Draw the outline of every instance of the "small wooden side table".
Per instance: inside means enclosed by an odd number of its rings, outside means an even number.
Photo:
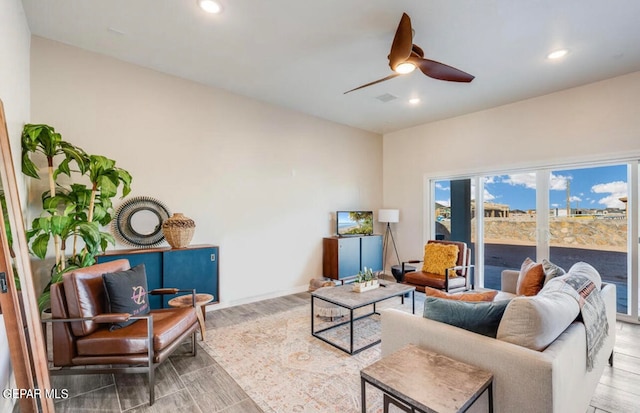
[[[492,373],[456,360],[426,350],[411,344],[361,370],[361,399],[362,412],[366,413],[366,394],[365,387],[366,382],[384,392],[384,412],[388,412],[390,403],[407,412],[443,413],[450,412],[465,412],[480,396],[483,392],[488,391],[489,413],[493,413]]]
[[[196,296],[196,307],[197,305],[196,313],[200,326],[201,338],[204,342],[205,336],[205,327],[204,320],[205,322],[204,311],[205,313],[204,305],[210,302],[214,299],[213,295],[209,294],[202,293],[198,293]],[[168,301],[168,305],[172,307],[189,307],[193,305],[192,298],[192,294],[175,297]]]

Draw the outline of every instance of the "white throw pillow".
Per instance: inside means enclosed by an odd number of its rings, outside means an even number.
[[[542,290],[537,296],[520,296],[512,299],[506,309],[499,325],[496,339],[508,342],[538,351],[542,351],[558,337],[578,316],[580,309],[577,301],[569,295],[552,289],[548,291]]]

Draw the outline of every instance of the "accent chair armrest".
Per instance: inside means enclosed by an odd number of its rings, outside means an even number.
[[[407,261],[403,261],[401,265],[401,269],[403,274],[405,274],[405,264],[415,264],[423,262],[423,260],[411,260]]]
[[[85,321],[92,321],[98,323],[110,323],[123,322],[131,320],[138,320],[143,319],[152,320],[152,316],[150,314],[146,314],[138,316],[134,316],[129,313],[103,313],[105,314],[100,314],[93,317],[62,318],[55,318],[41,319],[41,324],[54,323],[63,323]]]

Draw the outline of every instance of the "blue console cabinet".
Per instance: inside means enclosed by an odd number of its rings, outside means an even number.
[[[329,237],[323,239],[323,273],[324,277],[340,280],[347,278],[354,277],[359,271],[363,271],[365,267],[370,268],[375,272],[382,271],[382,235],[371,235],[369,236]]]
[[[213,303],[219,303],[219,285],[218,262],[219,247],[211,245],[195,245],[185,248],[178,249],[164,248],[119,250],[110,251],[96,257],[98,263],[106,262],[121,259],[128,259],[132,267],[141,264],[145,264],[148,288],[151,290],[157,288],[163,288],[196,289],[196,293],[205,293],[212,294],[214,298]],[[167,301],[175,296],[168,295],[166,296],[150,296],[150,306],[155,309],[167,307]]]

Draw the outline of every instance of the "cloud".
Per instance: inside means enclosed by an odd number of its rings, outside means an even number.
[[[450,187],[446,186],[443,186],[440,182],[436,182],[435,185],[436,189],[442,190],[445,191],[450,191]]]
[[[598,200],[598,203],[603,205],[608,208],[625,208],[625,204],[618,199],[628,196],[627,183],[622,181],[614,181],[614,182],[599,184],[592,186],[591,191],[600,194],[610,194]]]
[[[567,189],[567,182],[573,178],[569,176],[557,175],[551,173],[550,182],[550,190],[554,190],[563,191]]]
[[[484,191],[484,201],[491,201],[495,199],[496,197],[492,194],[485,188]]]
[[[509,175],[502,181],[513,186],[524,186],[529,189],[536,189],[536,174],[532,172],[532,173],[515,174]]]
[[[570,202],[581,202],[582,200],[583,199],[577,196],[571,196],[570,198]]]

